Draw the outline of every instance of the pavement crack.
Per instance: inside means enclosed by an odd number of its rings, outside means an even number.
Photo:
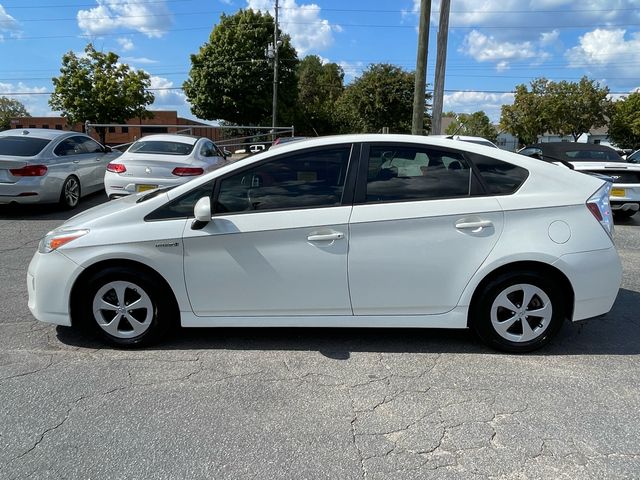
[[[49,355],[48,363],[44,366],[33,370],[12,375],[6,377],[0,378],[0,381],[3,381],[23,377],[39,373],[47,369],[53,365],[53,356]]]

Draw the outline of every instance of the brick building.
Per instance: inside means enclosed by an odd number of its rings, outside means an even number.
[[[107,127],[106,138],[106,144],[111,146],[129,143],[143,136],[156,133],[188,133],[192,135],[207,137],[214,141],[220,141],[223,137],[222,130],[214,127],[185,129],[177,127],[162,127],[162,125],[207,125],[203,123],[189,119],[182,118],[177,115],[177,111],[150,111],[154,117],[143,119],[131,119],[127,121],[126,125]],[[79,123],[74,125],[69,125],[64,117],[17,117],[10,120],[11,129],[30,128],[47,128],[61,130],[84,131],[84,125]],[[98,141],[100,136],[93,130],[90,134]]]

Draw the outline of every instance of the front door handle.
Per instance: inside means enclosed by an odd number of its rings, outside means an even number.
[[[460,221],[456,222],[455,226],[457,229],[466,230],[479,231],[483,229],[483,228],[492,227],[493,223],[489,220],[482,220],[478,221]]]
[[[333,233],[319,234],[321,233],[315,234],[311,234],[307,236],[307,241],[333,241],[338,240],[344,238],[344,234],[341,232],[331,232]]]

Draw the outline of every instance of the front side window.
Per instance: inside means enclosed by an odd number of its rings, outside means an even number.
[[[104,151],[101,145],[95,141],[89,138],[85,137],[79,137],[79,143],[81,143],[86,153],[100,153]]]
[[[203,142],[202,146],[200,149],[200,155],[203,157],[210,157],[215,156],[215,152],[214,147],[212,142]]]
[[[214,205],[214,213],[220,214],[261,210],[293,209],[336,206],[341,204],[351,149],[351,146],[341,146],[304,152],[276,158],[225,178],[221,182],[217,199]]]
[[[366,202],[375,202],[423,200],[466,196],[470,195],[471,175],[471,169],[461,154],[418,146],[381,146],[375,145],[370,148],[368,163]]]

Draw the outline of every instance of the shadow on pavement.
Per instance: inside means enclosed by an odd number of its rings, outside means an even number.
[[[159,345],[149,348],[156,351],[221,349],[236,350],[252,350],[317,351],[330,358],[347,360],[353,352],[408,353],[445,353],[488,354],[496,352],[483,345],[470,330],[423,329],[305,328],[200,328],[196,329],[177,329]],[[631,290],[621,289],[613,309],[607,316],[578,323],[566,323],[558,336],[548,346],[530,355],[640,355],[640,322],[635,311],[640,303],[640,293]],[[87,348],[109,348],[102,341],[67,327],[57,327],[57,337],[63,344]]]
[[[14,204],[8,205],[0,205],[0,220],[56,220],[65,221],[75,215],[107,201],[106,195],[104,191],[100,191],[81,198],[79,205],[75,209],[69,210],[64,209],[56,204],[45,204],[23,205]]]

